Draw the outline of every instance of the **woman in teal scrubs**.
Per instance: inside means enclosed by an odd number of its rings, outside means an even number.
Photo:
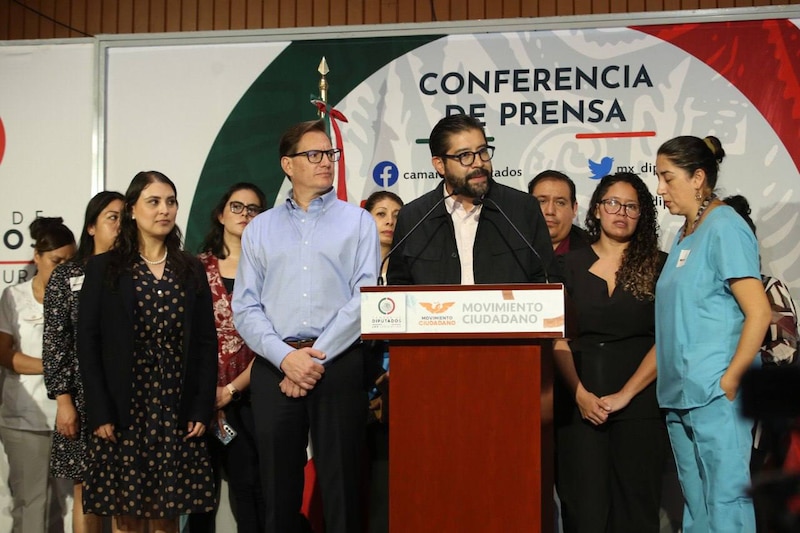
[[[670,213],[685,217],[684,226],[675,239],[657,285],[656,311],[657,395],[661,407],[666,410],[667,425],[684,497],[683,533],[755,532],[755,522],[752,501],[748,494],[752,422],[742,417],[738,390],[741,378],[757,355],[770,320],[770,308],[761,283],[757,242],[752,232],[738,214],[714,195],[719,165],[725,154],[717,137],[682,136],[667,141],[658,150],[656,168],[659,181],[658,191]]]

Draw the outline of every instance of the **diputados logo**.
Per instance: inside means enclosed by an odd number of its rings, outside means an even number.
[[[388,297],[383,297],[378,303],[378,309],[382,314],[387,315],[391,314],[395,311],[396,307],[395,303],[392,299]]]
[[[397,331],[401,331],[404,327],[405,319],[402,313],[395,313],[397,306],[394,300],[390,297],[382,297],[377,303],[377,309],[381,315],[375,314],[371,317],[370,323],[370,327],[374,329]]]

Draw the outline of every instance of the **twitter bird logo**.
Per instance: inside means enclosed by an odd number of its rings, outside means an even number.
[[[588,160],[589,167],[592,174],[591,179],[600,179],[605,176],[611,173],[613,163],[614,159],[610,157],[606,156],[601,159],[599,163],[592,161],[593,160]]]

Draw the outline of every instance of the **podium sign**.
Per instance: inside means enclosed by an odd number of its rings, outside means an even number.
[[[535,337],[564,337],[564,305],[563,290],[559,284],[532,285],[497,286],[481,285],[448,287],[444,291],[442,286],[411,286],[363,288],[361,296],[361,329],[363,337],[382,339],[398,334],[411,334],[420,339],[420,334],[457,334],[476,335],[486,338],[494,334],[501,334],[504,338]]]
[[[389,523],[391,531],[422,533],[492,533],[553,531],[553,442],[547,395],[552,383],[552,355],[542,356],[539,345],[564,336],[564,290],[561,284],[509,284],[505,285],[480,285],[398,286],[361,288],[362,338],[390,341],[391,364],[390,405],[390,502]]]

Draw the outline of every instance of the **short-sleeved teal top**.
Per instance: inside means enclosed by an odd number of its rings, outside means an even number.
[[[658,374],[657,385],[657,397],[661,408],[686,409],[702,406],[724,394],[719,381],[729,365],[739,341],[744,320],[744,316],[732,293],[729,280],[750,277],[760,279],[758,245],[753,233],[740,216],[729,206],[718,206],[709,212],[695,232],[683,239],[677,236],[657,284],[656,295],[656,341]]]

